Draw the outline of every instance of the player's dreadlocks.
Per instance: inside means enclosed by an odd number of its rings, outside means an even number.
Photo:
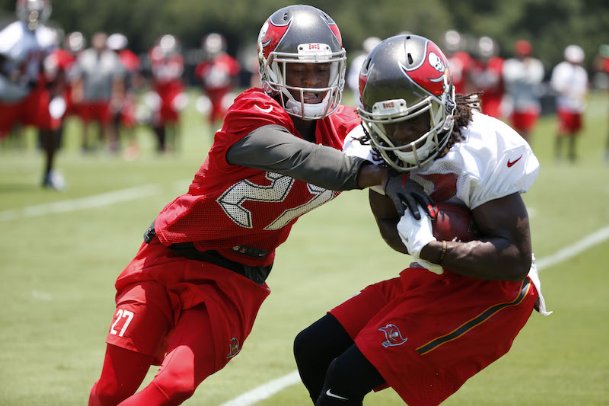
[[[455,97],[456,106],[454,114],[454,121],[452,133],[445,147],[438,155],[436,159],[440,158],[446,155],[453,145],[464,140],[464,136],[462,134],[462,129],[468,126],[472,119],[472,111],[475,110],[480,111],[480,92],[463,95],[458,93]]]

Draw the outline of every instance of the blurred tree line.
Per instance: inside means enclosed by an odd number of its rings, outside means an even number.
[[[572,42],[584,48],[589,68],[600,44],[609,42],[609,2],[605,0],[513,0],[502,2],[483,0],[430,0],[420,1],[398,0],[335,0],[331,1],[311,0],[305,3],[325,10],[337,21],[342,33],[345,47],[352,56],[360,49],[362,41],[369,36],[387,37],[405,31],[421,34],[433,39],[442,46],[442,36],[445,31],[454,29],[473,38],[488,34],[498,42],[502,56],[511,56],[513,42],[521,37],[533,43],[536,55],[548,66],[552,66],[561,60],[564,47]],[[282,6],[298,3],[274,0],[123,0],[53,0],[52,22],[67,32],[81,31],[89,38],[95,31],[122,32],[129,38],[131,49],[144,53],[162,34],[174,34],[181,40],[184,48],[198,48],[202,37],[209,32],[221,32],[228,40],[230,53],[236,54],[237,50],[254,44],[261,25],[272,12]],[[3,20],[14,17],[15,0],[0,0]]]

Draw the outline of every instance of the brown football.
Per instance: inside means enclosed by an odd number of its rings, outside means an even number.
[[[432,220],[433,234],[436,239],[440,241],[445,240],[450,241],[456,238],[461,241],[469,241],[475,239],[478,233],[471,210],[465,206],[451,203],[442,202],[436,204],[438,211],[436,218]]]

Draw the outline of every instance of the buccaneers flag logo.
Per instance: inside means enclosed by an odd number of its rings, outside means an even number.
[[[259,36],[258,40],[259,54],[263,56],[266,60],[268,58],[270,53],[276,48],[278,44],[285,34],[289,26],[289,22],[282,25],[275,25],[271,20],[267,20],[261,30]]]
[[[432,41],[426,41],[425,46],[425,57],[421,59],[419,64],[411,67],[407,67],[400,63],[400,67],[402,71],[408,78],[426,91],[436,96],[441,96],[444,92],[448,82],[448,63],[445,57],[438,47]]]
[[[398,327],[394,324],[389,323],[383,327],[379,328],[378,330],[384,333],[385,339],[382,343],[382,346],[386,348],[389,347],[398,346],[403,344],[408,340],[402,336],[401,332]]]

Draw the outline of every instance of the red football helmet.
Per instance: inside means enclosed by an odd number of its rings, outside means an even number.
[[[410,34],[405,34],[389,38],[381,42],[367,58],[360,73],[358,112],[362,118],[364,127],[370,136],[372,146],[392,168],[404,172],[421,166],[433,160],[448,142],[454,123],[453,114],[455,110],[454,89],[446,57],[436,44],[426,38]],[[389,136],[387,126],[409,120],[424,113],[430,114],[430,131],[420,135],[414,142],[396,146]]]
[[[279,97],[281,103],[289,114],[308,120],[320,119],[332,113],[339,106],[344,85],[346,53],[342,45],[342,38],[337,25],[326,13],[314,7],[303,5],[295,5],[280,9],[271,15],[264,24],[258,36],[258,50],[260,74],[263,87],[268,94]],[[311,63],[330,64],[330,78],[326,86],[318,88],[310,88],[290,86],[286,83],[286,65],[291,63]],[[315,93],[326,94],[320,104],[304,103],[304,93]],[[290,91],[300,93],[300,100],[295,100]]]

